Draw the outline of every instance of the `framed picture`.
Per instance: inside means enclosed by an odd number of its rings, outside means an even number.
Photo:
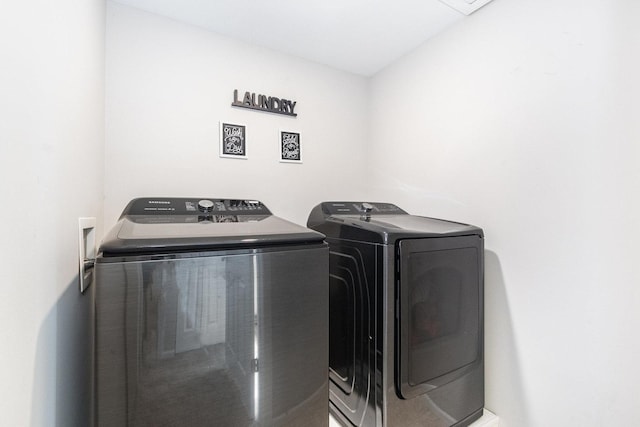
[[[220,121],[220,157],[246,159],[247,155],[246,126],[241,124],[236,124]]]
[[[280,162],[297,163],[302,163],[301,152],[301,144],[300,133],[288,131],[280,131]]]

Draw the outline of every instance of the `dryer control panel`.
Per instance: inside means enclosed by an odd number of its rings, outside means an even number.
[[[326,202],[322,203],[322,209],[325,214],[332,215],[368,215],[383,214],[390,215],[406,214],[408,213],[394,204],[386,203],[360,202],[352,202]]]

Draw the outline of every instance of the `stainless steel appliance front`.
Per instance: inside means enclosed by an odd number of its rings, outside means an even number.
[[[317,283],[326,273],[327,266],[326,247],[317,245],[310,248],[231,251],[195,254],[159,259],[141,257],[113,262],[103,259],[97,267],[97,348],[97,425],[104,426],[207,426],[295,425],[327,426],[328,381],[326,376],[328,331],[326,283]]]
[[[328,249],[323,235],[274,216],[260,201],[252,200],[172,198],[135,198],[125,209],[119,221],[103,241],[95,268],[96,328],[95,347],[96,375],[95,422],[98,427],[227,426],[328,426],[328,420]]]
[[[330,248],[329,264],[330,278],[330,410],[343,426],[371,427],[464,427],[481,416],[484,403],[483,294],[483,231],[473,226],[411,215],[389,203],[325,202],[312,209],[307,226],[326,235]]]

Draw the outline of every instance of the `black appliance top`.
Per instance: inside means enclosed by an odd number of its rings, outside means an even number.
[[[320,243],[324,240],[324,235],[272,215],[268,208],[258,200],[219,199],[211,198],[159,198],[138,198],[133,200],[126,206],[117,223],[104,239],[100,248],[103,257],[120,256],[127,254],[140,254],[195,251],[214,249],[250,248],[274,245]]]
[[[324,234],[329,238],[336,238],[385,244],[392,244],[399,239],[425,237],[439,237],[473,235],[483,236],[483,230],[471,225],[438,219],[411,215],[395,205],[388,203],[352,202],[324,202],[316,206],[311,212],[308,219],[307,226]]]

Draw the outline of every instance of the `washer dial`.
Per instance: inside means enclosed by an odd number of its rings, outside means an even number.
[[[215,203],[210,200],[200,200],[198,203],[198,209],[203,212],[211,212],[213,209],[214,204]]]

